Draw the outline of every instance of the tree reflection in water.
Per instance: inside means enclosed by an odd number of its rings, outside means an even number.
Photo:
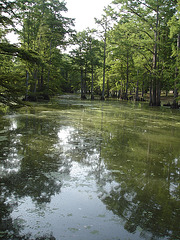
[[[53,195],[61,191],[62,182],[53,177],[45,176],[51,172],[57,172],[60,165],[66,166],[68,169],[68,166],[62,162],[57,163],[57,158],[59,158],[59,153],[50,155],[48,150],[51,147],[52,143],[46,135],[47,125],[43,121],[27,117],[24,121],[19,121],[19,126],[17,125],[16,118],[12,117],[9,122],[11,124],[2,126],[6,130],[4,131],[5,141],[0,142],[1,146],[1,191],[1,212],[0,225],[1,237],[4,239],[10,239],[14,238],[19,239],[31,239],[31,235],[30,233],[24,236],[19,236],[19,232],[23,229],[23,222],[20,220],[14,221],[11,217],[11,212],[18,206],[18,202],[29,197],[38,205],[44,203],[49,203]],[[37,239],[55,239],[51,234]],[[8,123],[4,121],[6,125]]]
[[[19,236],[25,226],[22,216],[15,220],[12,216],[12,212],[25,201],[30,204],[34,203],[39,210],[39,214],[49,211],[47,208],[57,196],[61,196],[62,189],[66,189],[66,184],[72,191],[82,185],[87,185],[86,190],[94,192],[110,212],[112,212],[122,220],[124,228],[127,232],[132,233],[132,239],[138,231],[142,239],[179,239],[179,198],[180,194],[179,190],[180,150],[177,142],[178,132],[174,134],[174,129],[169,128],[166,134],[164,128],[158,129],[154,128],[152,116],[145,115],[143,120],[126,111],[112,113],[112,109],[94,109],[86,111],[78,110],[70,112],[63,111],[57,112],[50,111],[11,116],[9,120],[3,118],[1,122],[1,132],[3,141],[0,141],[1,179],[1,206],[0,229],[3,239],[12,239],[12,235],[18,239],[34,239],[30,232],[24,235]],[[49,235],[36,237],[36,239],[55,239],[54,234]],[[97,186],[89,186],[95,180]],[[172,140],[168,141],[169,132]]]

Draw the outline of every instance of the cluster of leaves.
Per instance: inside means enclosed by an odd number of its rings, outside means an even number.
[[[67,45],[66,36],[74,33],[70,26],[73,26],[73,19],[62,17],[62,12],[68,11],[64,2],[59,2],[58,0],[44,1],[39,0],[34,1],[19,0],[15,2],[9,1],[0,1],[0,8],[1,12],[0,19],[0,34],[1,38],[0,47],[0,66],[1,70],[0,81],[1,98],[1,102],[8,103],[9,101],[9,97],[21,96],[25,96],[26,99],[32,96],[38,96],[42,94],[49,98],[49,94],[54,94],[61,90],[61,82],[63,82],[63,77],[61,73],[63,59],[61,49]],[[6,35],[12,28],[19,38],[19,44],[12,44],[7,41]],[[17,20],[19,22],[18,29],[15,26]]]
[[[95,77],[96,93],[101,93],[105,83],[105,88],[106,96],[113,95],[126,99],[131,98],[131,94],[135,95],[135,100],[143,99],[144,93],[149,92],[151,105],[160,105],[160,97],[161,91],[169,92],[170,90],[177,92],[179,88],[179,74],[177,74],[179,70],[179,48],[177,36],[180,30],[179,25],[179,8],[178,1],[154,1],[150,0],[142,1],[136,1],[116,0],[114,3],[114,9],[110,6],[104,10],[104,14],[101,19],[96,21],[102,30],[98,35],[100,51],[94,54],[100,61],[99,67],[94,72]],[[81,39],[77,43],[77,47],[73,53],[75,58],[75,63],[90,76],[91,72],[87,70],[85,59],[87,59],[88,48],[89,30],[77,34],[77,38]],[[178,94],[174,95],[175,100],[178,100]],[[83,79],[87,82],[88,75]],[[88,66],[91,66],[89,58]],[[86,92],[90,91],[90,85]],[[139,92],[141,92],[141,98]]]
[[[144,99],[144,93],[149,92],[149,101],[151,105],[160,105],[160,95],[162,90],[168,92],[173,89],[175,103],[178,99],[178,90],[180,85],[179,78],[179,45],[180,47],[179,1],[160,0],[154,1],[151,0],[139,1],[114,0],[112,7],[105,8],[101,20],[95,19],[98,26],[96,30],[87,29],[75,35],[71,28],[73,25],[73,19],[63,17],[62,12],[68,11],[64,1],[54,0],[47,1],[39,0],[19,0],[17,1],[0,1],[0,7],[1,11],[0,20],[0,24],[2,27],[0,31],[1,39],[0,46],[1,60],[1,76],[11,74],[17,77],[17,81],[22,91],[21,95],[25,95],[25,99],[37,99],[37,96],[44,95],[48,96],[59,93],[62,91],[71,92],[76,92],[81,90],[81,97],[86,99],[86,93],[91,93],[91,98],[94,99],[94,92],[102,95],[102,100],[106,96],[117,96],[123,99],[128,99],[134,96],[136,100]],[[18,35],[19,39],[19,45],[10,45],[4,37],[7,32],[13,28]],[[63,53],[63,49],[72,44],[74,45],[73,50],[68,54]],[[20,30],[15,29],[15,24],[18,20],[21,24]],[[9,75],[9,83],[13,77]],[[6,56],[6,65],[3,63]],[[1,92],[4,87],[1,83]]]

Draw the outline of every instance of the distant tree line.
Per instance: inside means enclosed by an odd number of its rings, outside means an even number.
[[[149,99],[150,106],[161,106],[161,95],[162,91],[166,93],[172,90],[174,99],[171,106],[178,109],[178,93],[180,86],[179,70],[180,64],[179,58],[180,40],[180,22],[179,18],[180,10],[180,1],[173,0],[146,0],[138,1],[114,0],[111,6],[105,8],[101,19],[95,19],[97,25],[97,29],[86,29],[81,32],[74,31],[74,19],[64,17],[64,14],[67,10],[65,2],[56,0],[26,0],[8,1],[0,0],[0,98],[0,102],[7,104],[22,97],[26,100],[48,99],[52,96],[64,92],[80,92],[82,100],[86,98],[86,93],[91,94],[91,100],[96,95],[100,95],[102,100],[110,96],[128,100],[133,97],[136,101],[144,100],[144,93]],[[18,36],[19,44],[11,44],[7,39],[7,33],[13,32]],[[68,53],[64,51],[68,46],[72,49]]]

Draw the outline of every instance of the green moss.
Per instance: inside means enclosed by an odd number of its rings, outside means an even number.
[[[9,109],[10,108],[6,105],[2,104],[0,104],[0,115],[3,115],[7,113]]]

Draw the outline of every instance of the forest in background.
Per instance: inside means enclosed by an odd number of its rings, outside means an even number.
[[[0,0],[0,105],[12,105],[22,100],[29,101],[48,100],[55,95],[65,93],[81,93],[81,98],[86,100],[86,95],[90,94],[92,100],[96,95],[102,100],[109,97],[114,97],[125,100],[133,99],[138,102],[148,98],[149,106],[161,106],[161,93],[166,95],[173,92],[173,100],[170,107],[178,108],[178,92],[180,85],[179,69],[180,65],[180,0],[128,0],[114,0],[111,5],[106,7],[100,19],[95,19],[97,29],[86,29],[81,32],[76,32],[74,25],[74,19],[68,18],[64,16],[67,9],[65,1],[53,0]],[[7,34],[13,31],[18,37],[18,44],[13,44],[8,41]],[[67,52],[67,48],[72,50]]]

